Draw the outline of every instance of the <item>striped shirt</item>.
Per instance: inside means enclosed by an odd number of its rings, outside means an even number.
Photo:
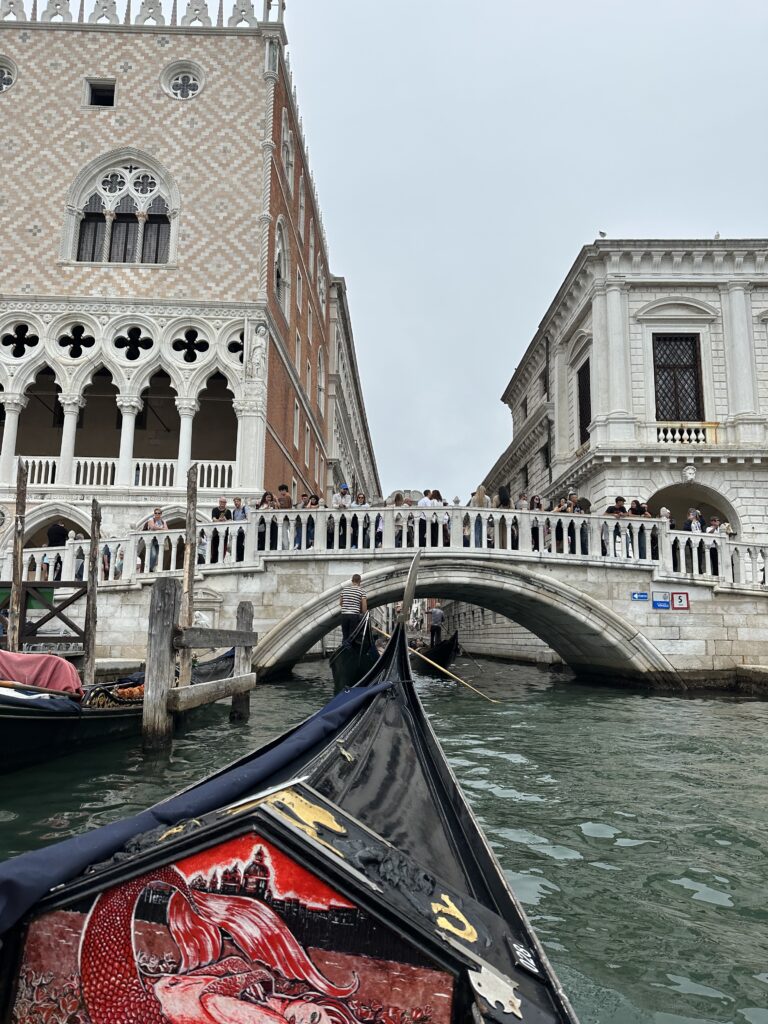
[[[341,598],[341,608],[342,614],[360,614],[362,610],[362,601],[365,596],[364,590],[361,586],[353,584],[348,584],[343,588]]]

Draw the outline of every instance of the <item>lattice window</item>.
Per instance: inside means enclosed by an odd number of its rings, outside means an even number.
[[[702,421],[704,417],[699,358],[699,335],[673,335],[653,335],[653,349],[657,421]]]
[[[579,445],[584,445],[590,438],[589,426],[592,418],[591,403],[590,360],[586,359],[577,372],[578,410],[578,423]]]

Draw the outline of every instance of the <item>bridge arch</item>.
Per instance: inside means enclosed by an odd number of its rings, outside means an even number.
[[[421,562],[416,595],[458,600],[480,605],[509,617],[545,641],[574,671],[618,679],[641,678],[651,683],[679,684],[677,673],[665,656],[629,622],[579,589],[546,575],[515,566],[497,564],[489,561],[463,559],[443,559]],[[295,662],[340,622],[339,597],[343,584],[338,584],[315,597],[307,605],[285,617],[263,636],[254,653],[255,669],[265,671]],[[363,580],[370,609],[400,600],[409,568],[405,562],[364,573]]]

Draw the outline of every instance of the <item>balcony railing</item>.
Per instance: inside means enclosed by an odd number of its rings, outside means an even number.
[[[652,571],[660,590],[669,589],[669,582],[693,580],[757,587],[764,591],[768,537],[743,540],[722,534],[702,534],[669,530],[667,520],[613,518],[596,515],[571,515],[528,511],[494,512],[456,506],[437,511],[413,509],[329,510],[283,512],[250,510],[249,521],[198,524],[195,553],[198,572],[223,571],[260,565],[263,559],[344,557],[386,559],[421,548],[437,553],[548,565],[560,563],[600,565]],[[176,529],[156,532],[136,531],[100,541],[100,584],[146,581],[161,573],[180,572],[183,566],[184,530]],[[63,548],[24,549],[24,579],[81,579],[88,560],[89,541],[70,540]],[[10,571],[10,553],[5,552],[6,572]],[[633,581],[627,592],[638,587]]]
[[[176,459],[133,459],[132,463],[130,484],[132,488],[155,490],[174,489],[177,485]],[[108,488],[116,485],[118,464],[117,458],[75,457],[73,461],[71,486],[99,488]],[[37,488],[61,488],[60,458],[55,456],[22,455],[17,457],[28,464],[28,484]],[[237,464],[233,461],[198,461],[199,471],[199,487],[204,490],[228,490],[235,486]],[[17,473],[14,467],[13,480]]]
[[[717,443],[717,428],[719,424],[715,422],[690,422],[686,423],[668,422],[656,422],[656,437],[658,442],[666,444],[695,445]]]

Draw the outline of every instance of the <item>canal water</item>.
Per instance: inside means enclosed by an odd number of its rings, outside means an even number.
[[[464,658],[456,670],[503,703],[494,706],[449,682],[421,680],[420,693],[449,758],[584,1024],[768,1024],[768,703],[722,698],[678,698],[574,682],[567,673]],[[253,699],[251,722],[232,728],[222,705],[202,712],[165,761],[143,762],[133,742],[93,751],[0,779],[0,858],[31,849],[141,809],[224,764],[315,710],[333,693],[326,666],[317,662],[301,665],[292,683],[265,685]]]

